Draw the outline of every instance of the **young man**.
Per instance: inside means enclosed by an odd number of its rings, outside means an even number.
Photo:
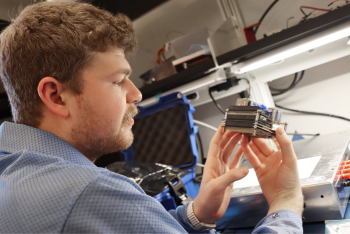
[[[147,233],[214,233],[215,222],[221,218],[227,209],[234,181],[241,179],[248,173],[248,168],[236,168],[243,150],[256,171],[270,208],[268,215],[257,226],[255,233],[280,232],[298,233],[302,231],[301,218],[303,200],[297,172],[296,159],[290,141],[283,130],[279,129],[277,137],[281,150],[275,153],[263,140],[255,140],[249,144],[246,138],[242,138],[242,145],[230,163],[229,158],[241,135],[230,132],[223,133],[220,127],[211,142],[200,191],[195,201],[168,212],[154,199],[146,195],[139,186],[124,176],[96,167],[93,163],[100,155],[128,148],[133,140],[132,127],[137,110],[135,104],[141,100],[141,93],[129,79],[131,69],[124,55],[134,52],[136,40],[130,19],[121,14],[116,16],[87,4],[41,2],[25,8],[13,23],[2,32],[0,44],[0,74],[10,100],[14,123],[4,122],[0,128],[0,231],[7,233]]]

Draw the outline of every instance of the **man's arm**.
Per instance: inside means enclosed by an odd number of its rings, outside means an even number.
[[[299,234],[303,233],[302,222],[302,221],[299,215],[293,211],[289,210],[280,210],[266,216],[265,218],[258,223],[254,230],[252,234],[267,234],[265,233],[274,234],[286,233],[291,234]]]
[[[123,176],[106,170],[100,174],[98,178],[91,182],[73,204],[63,229],[61,233],[163,233],[188,233],[163,207],[157,200],[145,194],[139,186],[135,183]]]

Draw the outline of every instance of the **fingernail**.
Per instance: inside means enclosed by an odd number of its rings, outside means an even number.
[[[244,173],[245,172],[241,169],[243,168],[239,168],[239,170],[240,170],[243,175]]]

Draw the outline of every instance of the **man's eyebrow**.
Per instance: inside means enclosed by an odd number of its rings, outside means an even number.
[[[130,75],[132,72],[131,67],[130,69],[128,68],[121,68],[123,69],[119,69],[115,74],[121,74]]]

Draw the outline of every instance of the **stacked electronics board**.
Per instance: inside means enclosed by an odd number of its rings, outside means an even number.
[[[226,111],[225,115],[225,119],[223,125],[224,130],[235,131],[233,132],[241,133],[249,137],[258,138],[266,138],[275,139],[275,131],[278,126],[283,125],[285,130],[286,130],[287,123],[281,123],[281,113],[278,109],[274,108],[267,108],[265,105],[257,103],[247,98],[237,99],[236,105],[230,107]]]

